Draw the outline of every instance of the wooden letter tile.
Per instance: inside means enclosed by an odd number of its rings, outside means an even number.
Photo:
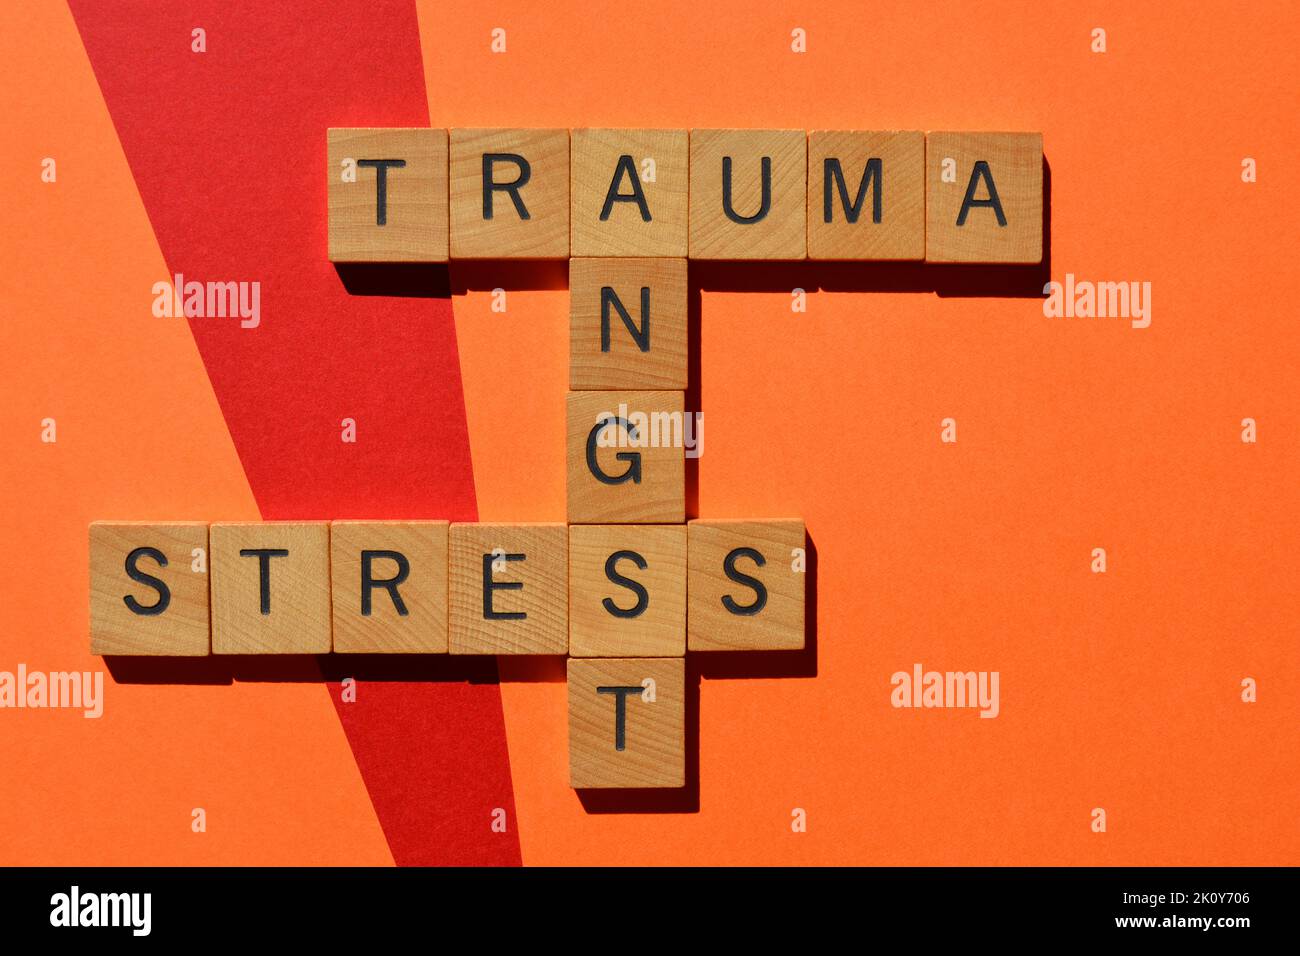
[[[563,524],[525,524],[453,523],[450,529],[450,653],[491,655],[566,654],[568,641],[568,528]]]
[[[333,521],[330,530],[332,602],[333,610],[333,648],[336,653],[446,653],[448,649],[448,521]]]
[[[687,263],[685,259],[571,259],[569,274],[570,306],[570,388],[576,390],[622,389],[685,389],[687,384]]]
[[[569,392],[567,410],[567,510],[570,523],[673,523],[685,520],[685,442],[695,436],[694,425],[683,412],[684,396],[681,391],[594,392]]]
[[[927,198],[926,261],[936,262],[1037,264],[1042,261],[1043,223],[1043,153],[1041,133],[991,133],[932,132],[927,135]]]
[[[796,549],[802,554],[806,545],[804,524],[798,520],[731,521],[693,520],[688,524],[688,648],[693,651],[802,649],[805,641],[805,572],[795,569]]]
[[[637,659],[570,659],[568,665],[570,781],[573,788],[675,788],[685,786],[685,663],[683,658]]]
[[[688,171],[689,146],[687,130],[629,129],[576,129],[572,131],[571,196],[571,255],[597,257],[634,256],[683,258],[687,255]]]
[[[448,177],[448,137],[446,129],[330,129],[327,134],[329,259],[333,262],[446,262],[449,249]]]
[[[329,554],[329,526],[327,522],[271,522],[263,523],[214,523],[210,528],[212,588],[212,649],[214,654],[319,654],[331,651],[331,620]]]
[[[569,654],[576,657],[633,657],[682,656],[686,648],[687,531],[685,525],[573,525],[570,529],[569,613],[570,617]]]
[[[758,130],[726,129],[690,131],[690,164],[689,257],[693,259],[757,259],[788,260],[804,259],[806,252],[807,137],[803,130]]]
[[[569,257],[569,134],[567,129],[452,129],[450,139],[451,258],[539,259]]]
[[[814,131],[809,134],[807,211],[809,259],[821,260],[922,260],[925,256],[925,133],[918,131]]]
[[[201,656],[209,654],[209,587],[208,526],[204,523],[94,522],[89,527],[90,611],[91,654],[104,655],[142,655]]]

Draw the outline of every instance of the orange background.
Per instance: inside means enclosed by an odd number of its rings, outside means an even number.
[[[703,517],[803,515],[818,551],[816,677],[704,679],[700,697],[700,812],[589,814],[568,787],[563,669],[502,660],[502,690],[524,863],[1293,864],[1300,862],[1296,752],[1300,659],[1297,649],[1297,342],[1287,304],[1294,281],[1295,192],[1284,185],[1294,159],[1297,19],[1293,4],[1211,5],[1140,12],[1127,4],[683,4],[620,5],[418,4],[433,125],[1041,129],[1052,174],[1052,278],[1152,282],[1153,323],[1143,331],[1115,319],[1045,319],[1040,300],[814,290],[819,269],[807,267],[808,313],[791,313],[789,291],[702,291],[698,389],[706,421],[698,506]],[[257,510],[187,326],[150,318],[146,290],[167,272],[70,14],[59,4],[23,1],[0,39],[0,159],[8,173],[0,296],[8,333],[0,362],[5,547],[0,551],[0,669],[100,669],[86,642],[86,524],[97,517],[257,517]],[[71,711],[0,710],[0,863],[391,863],[391,856],[323,684],[114,685],[106,673],[106,715],[96,722]],[[504,316],[477,290],[454,298],[480,520],[563,520],[563,395],[567,387],[567,307],[563,267],[511,268],[503,281],[479,265],[460,276],[470,288],[512,287]],[[888,677],[920,661],[928,668],[1001,671],[1001,716],[981,721],[972,710],[893,710]],[[189,809],[208,809],[209,833],[190,834]],[[39,182],[43,156],[58,158],[58,185]],[[508,54],[489,53],[489,31],[507,28]],[[1091,548],[1107,548],[1109,572],[1090,574]],[[1241,418],[1259,421],[1259,444],[1240,442]],[[43,417],[58,419],[58,444],[38,441]],[[939,443],[942,418],[958,420],[958,444]],[[1259,703],[1240,702],[1241,678],[1259,681]],[[793,27],[808,31],[808,54],[789,52]],[[1109,52],[1089,52],[1092,28],[1107,29]],[[1091,808],[1107,809],[1108,833],[1090,832]],[[1259,183],[1240,181],[1244,156],[1258,160]],[[808,833],[790,832],[793,807],[808,811]]]

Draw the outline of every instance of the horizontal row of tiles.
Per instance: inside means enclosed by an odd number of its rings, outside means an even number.
[[[221,522],[94,522],[89,527],[91,651],[100,655],[314,654],[331,653],[571,654],[576,657],[673,657],[691,650],[798,649],[804,647],[805,528],[797,520],[699,521],[669,525],[605,525],[450,523],[445,521]]]
[[[1035,264],[1042,260],[1044,217],[1042,133],[713,129],[373,129],[331,129],[327,133],[329,257],[334,262],[444,262],[450,259],[531,259],[615,256],[672,257],[711,260],[857,260]]]

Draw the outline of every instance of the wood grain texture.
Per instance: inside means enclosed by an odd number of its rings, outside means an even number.
[[[448,135],[445,129],[413,129],[330,129],[327,134],[328,184],[327,188],[329,261],[336,262],[446,262],[449,250],[448,161]],[[378,223],[378,168],[356,164],[366,160],[401,160],[404,167],[384,167],[385,199],[384,223]],[[344,179],[346,161],[350,159],[355,176],[351,182]]]
[[[588,391],[567,393],[567,511],[569,523],[680,523],[685,517],[684,427],[684,394],[679,391]],[[588,458],[588,446],[594,435],[611,446],[593,448],[594,468]],[[609,480],[598,480],[596,469]]]
[[[641,129],[574,129],[571,134],[571,255],[587,257],[639,256],[684,258],[687,253],[689,173],[689,142],[687,130]],[[601,220],[612,188],[615,195],[629,199],[610,203],[607,217]],[[647,177],[652,163],[653,179]]]
[[[687,263],[685,259],[577,258],[570,261],[569,278],[570,302],[570,388],[576,390],[643,389],[685,389],[687,385],[688,311]],[[616,306],[620,304],[631,320],[636,335],[628,327]],[[608,315],[608,336],[602,333]]]
[[[689,258],[696,259],[737,260],[753,259],[794,260],[806,258],[807,139],[804,130],[690,130],[690,161]],[[767,208],[763,204],[763,158],[768,158],[770,170]],[[724,201],[724,170],[729,160],[731,172],[730,207]],[[754,220],[740,223],[727,215],[728,207],[736,218]]]
[[[453,258],[535,259],[569,257],[569,133],[567,129],[452,129],[450,135],[451,254]],[[488,190],[484,178],[485,154],[503,157],[520,157],[527,165],[527,181],[518,187],[516,195],[504,190]],[[492,184],[518,183],[523,173],[517,161],[503,158],[493,162]],[[512,197],[517,195],[527,217],[522,216]],[[487,218],[486,197],[490,193],[491,218]]]
[[[673,788],[685,786],[685,663],[683,658],[635,659],[568,659],[568,684],[570,783],[573,788]],[[624,711],[622,749],[618,749],[616,719],[620,696]],[[653,701],[648,700],[646,681],[653,681]],[[613,693],[618,688],[641,688],[641,692]]]
[[[927,134],[927,196],[926,261],[934,262],[1037,264],[1042,261],[1043,237],[1043,146],[1042,133],[970,132],[931,132]],[[980,205],[968,210],[964,223],[958,225],[967,190],[973,188],[972,196],[977,202],[991,199],[986,178],[978,173],[982,162],[994,184],[1006,224],[1001,224],[994,208]],[[944,182],[944,162],[951,160],[949,167],[955,167],[954,181]]]
[[[333,651],[339,653],[448,653],[448,521],[333,521],[330,527],[331,591],[333,614]],[[363,600],[364,553],[369,553],[369,602]],[[396,580],[391,590],[378,582]]]
[[[693,651],[740,651],[801,649],[805,640],[805,572],[792,570],[793,550],[806,548],[805,528],[801,520],[718,521],[697,519],[688,523],[688,648]],[[734,554],[732,573],[728,575],[728,556]]]
[[[208,527],[206,523],[94,522],[89,526],[90,638],[92,655],[204,656],[210,653]],[[162,585],[132,579],[128,568],[133,568],[138,576],[149,575]]]
[[[682,656],[686,649],[687,535],[686,525],[574,525],[570,527],[569,562],[569,654],[575,657],[635,657]],[[642,587],[644,594],[624,582],[624,578]]]
[[[212,649],[214,654],[323,654],[331,651],[331,620],[329,554],[329,527],[327,522],[269,522],[261,523],[214,523],[210,529],[212,612]],[[261,557],[241,554],[241,550],[278,549],[289,553],[267,558],[268,603],[263,610]]]
[[[568,526],[557,523],[513,524],[477,523],[453,523],[450,528],[450,616],[449,649],[451,654],[494,654],[499,655],[566,654],[568,643]],[[490,575],[491,589],[485,583],[485,574]]]
[[[807,206],[808,258],[819,260],[922,260],[925,256],[925,134],[920,131],[839,131],[817,130],[809,133]],[[849,206],[857,209],[846,209],[841,188],[847,193]],[[879,205],[879,222],[874,221],[877,201]],[[870,188],[859,194],[865,182]],[[827,163],[833,164],[828,176]]]

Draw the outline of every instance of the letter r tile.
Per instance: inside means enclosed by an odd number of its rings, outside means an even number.
[[[568,258],[570,248],[569,205],[569,131],[565,129],[452,129],[450,136],[451,253],[453,259],[531,259]]]
[[[448,521],[333,521],[330,531],[334,648],[335,653],[446,653],[448,649]]]

